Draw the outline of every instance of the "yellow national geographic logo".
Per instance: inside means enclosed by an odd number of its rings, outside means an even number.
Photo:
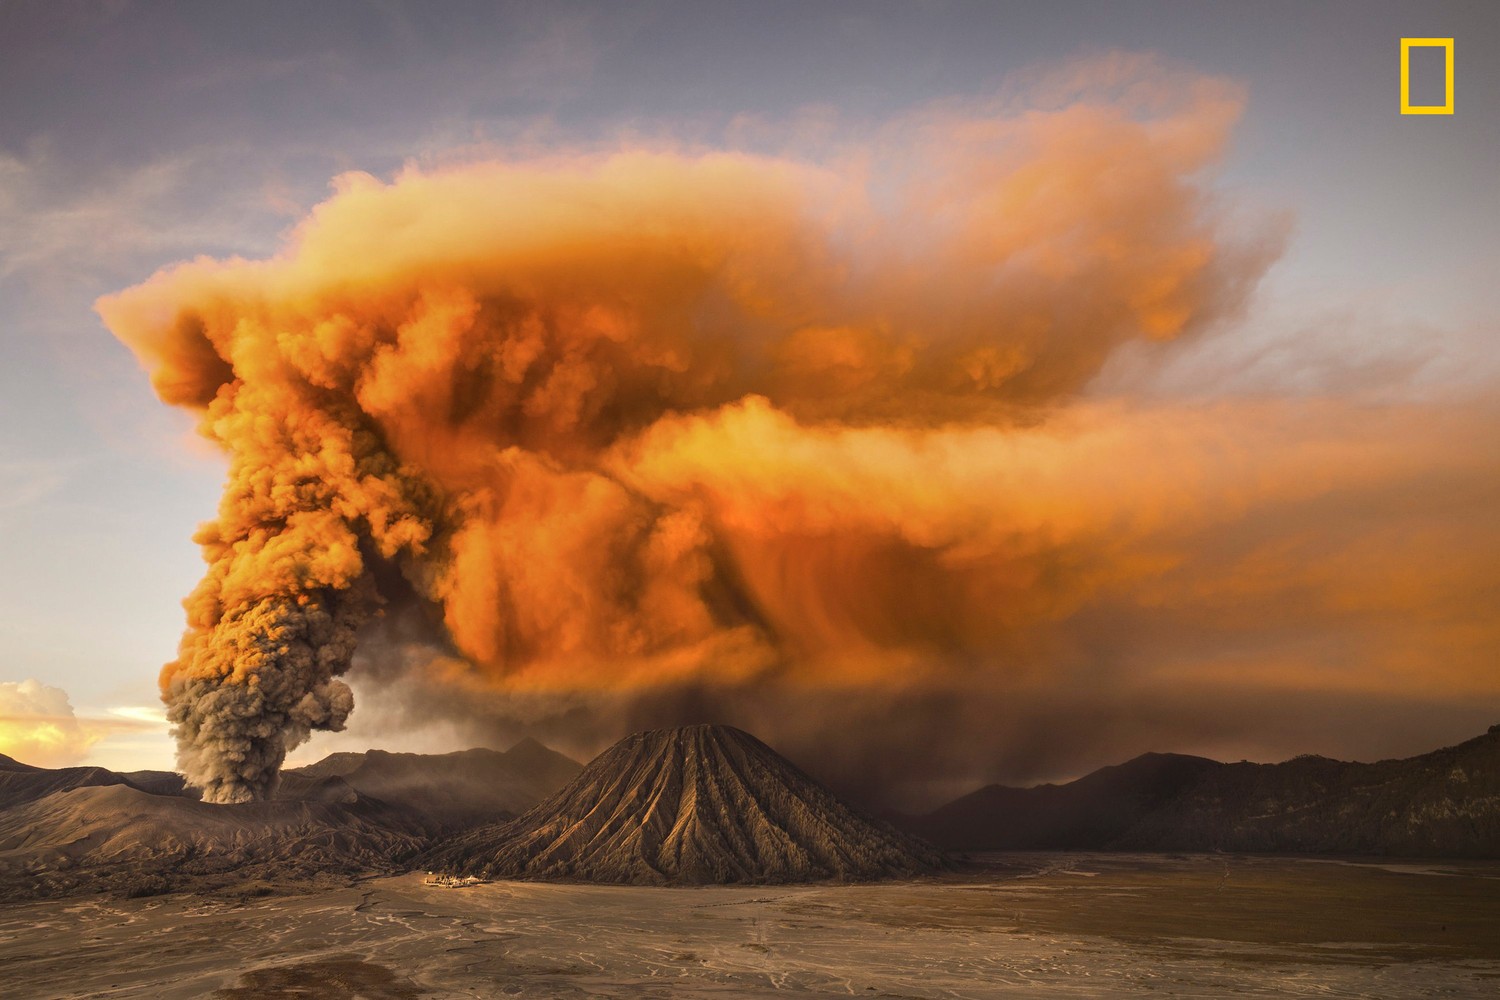
[[[1452,115],[1454,111],[1454,38],[1402,38],[1400,44],[1400,114],[1405,115]],[[1439,48],[1444,50],[1445,102],[1439,105],[1413,105],[1410,100],[1410,57],[1412,48]]]

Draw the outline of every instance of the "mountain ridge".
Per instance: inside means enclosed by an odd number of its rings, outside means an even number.
[[[529,740],[505,752],[477,748],[448,755],[354,754],[325,768],[288,769],[270,799],[232,805],[203,804],[174,772],[146,771],[119,773],[96,767],[45,769],[0,757],[0,899],[45,898],[99,890],[140,896],[184,888],[222,892],[296,891],[354,876],[405,871],[409,859],[455,831],[529,809],[580,769],[577,762]]]
[[[935,855],[911,840],[919,836],[950,850],[1059,849],[1179,852],[1216,851],[1433,858],[1500,858],[1500,725],[1482,735],[1414,757],[1359,764],[1306,754],[1278,764],[1225,763],[1179,754],[1147,753],[1064,784],[1017,788],[988,785],[922,816],[890,817],[896,829],[862,815],[749,734],[713,726],[686,731],[719,734],[706,743],[664,741],[663,730],[629,736],[588,765],[620,752],[603,777],[531,740],[501,752],[479,748],[442,755],[342,754],[285,773],[276,798],[237,805],[211,805],[184,793],[180,775],[161,771],[112,772],[100,767],[40,768],[0,755],[0,900],[106,891],[130,895],[189,889],[217,893],[295,892],[364,875],[405,871],[423,862],[505,877],[681,884],[715,881],[764,882],[901,877],[931,869]]]
[[[1500,726],[1493,726],[1483,735],[1417,756],[1363,763],[1304,754],[1276,764],[1223,763],[1200,757],[1149,753],[1090,773],[1072,782],[1028,787],[988,785],[919,816],[893,814],[891,822],[952,850],[1062,849],[1169,851],[1219,850],[1276,853],[1328,853],[1480,858],[1500,856]]]
[[[440,754],[411,754],[373,749],[360,753],[339,753],[304,767],[284,770],[281,783],[336,778],[345,782],[359,794],[418,810],[444,827],[453,828],[516,815],[528,809],[580,771],[581,764],[528,738],[503,751],[480,747]]]

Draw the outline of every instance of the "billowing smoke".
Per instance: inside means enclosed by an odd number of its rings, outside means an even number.
[[[385,642],[372,617],[432,616],[428,645],[449,647],[421,683],[521,699],[607,692],[627,700],[701,689],[796,692],[806,686],[903,689],[984,672],[1026,672],[1039,661],[1022,624],[1064,616],[1104,580],[1141,571],[1108,561],[1110,530],[1086,512],[1089,492],[1112,489],[1104,474],[1078,476],[1049,465],[1048,408],[1080,389],[1123,342],[1182,338],[1234,313],[1274,252],[1269,240],[1231,241],[1200,177],[1220,152],[1240,102],[1223,83],[1112,67],[1032,108],[937,109],[885,127],[863,149],[845,145],[823,159],[634,150],[408,171],[390,183],[346,174],[274,259],[187,262],[98,304],[106,323],[144,362],[163,401],[199,412],[201,431],[227,451],[231,467],[217,519],[199,531],[209,573],[187,601],[188,633],[161,678],[185,773],[210,801],[235,802],[267,793],[287,752],[315,730],[342,728],[353,705],[344,682],[358,635]],[[1152,497],[1124,505],[1149,517]]]

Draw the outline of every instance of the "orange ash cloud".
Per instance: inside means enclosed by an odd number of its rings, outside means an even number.
[[[188,632],[161,680],[186,775],[214,802],[265,795],[286,753],[313,730],[342,728],[353,703],[344,681],[359,631],[396,588],[438,608],[447,637],[486,685],[523,692],[875,676],[899,681],[1016,656],[1032,622],[1059,619],[1102,582],[1158,573],[1172,553],[1125,552],[1096,506],[1116,484],[1069,463],[1119,460],[1104,444],[1070,449],[1029,428],[1088,381],[1120,343],[1183,337],[1235,314],[1274,251],[1267,240],[1231,241],[1196,178],[1219,155],[1239,106],[1237,93],[1216,81],[1193,79],[1098,88],[1045,108],[970,115],[943,108],[890,126],[875,146],[829,165],[786,158],[637,151],[407,172],[391,183],[346,174],[275,259],[183,263],[98,303],[107,326],[142,359],[162,400],[198,411],[202,432],[226,450],[231,467],[217,518],[198,532],[209,571],[187,602]],[[1148,521],[1174,517],[1158,484],[1119,515]]]
[[[1500,551],[1500,532],[1486,512],[1500,493],[1500,462],[1487,444],[1492,410],[1411,404],[1375,410],[1330,401],[1241,400],[1211,404],[1077,403],[1038,426],[804,426],[757,396],[710,413],[669,417],[611,452],[609,466],[625,484],[664,505],[698,511],[730,553],[737,577],[769,628],[804,663],[845,664],[863,678],[899,688],[919,669],[933,682],[1017,681],[1038,665],[1055,681],[1071,618],[1106,608],[1125,614],[1116,656],[1131,653],[1130,631],[1164,618],[1186,642],[1178,650],[1158,636],[1141,645],[1160,659],[1130,667],[1136,677],[1209,668],[1224,648],[1273,642],[1277,630],[1299,634],[1303,647],[1243,663],[1232,675],[1239,683],[1278,683],[1291,689],[1346,687],[1410,694],[1494,695],[1489,663],[1500,636],[1495,617],[1494,558]],[[1289,659],[1300,664],[1296,684],[1276,673]]]

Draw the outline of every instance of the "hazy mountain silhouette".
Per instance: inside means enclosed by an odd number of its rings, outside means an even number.
[[[209,888],[307,885],[322,877],[405,870],[412,857],[454,831],[526,810],[578,772],[580,764],[529,739],[505,752],[481,749],[438,755],[385,753],[337,754],[312,766],[287,771],[271,800],[227,806],[201,803],[172,772],[146,771],[121,774],[96,767],[49,769],[33,767],[0,755],[0,900],[105,890],[137,894],[182,887]]]
[[[446,826],[465,826],[502,817],[509,818],[527,810],[575,776],[582,768],[577,762],[528,738],[504,752],[480,748],[439,755],[388,752],[380,750],[335,754],[315,764],[283,772],[279,796],[305,798],[313,782],[334,778],[342,781],[360,795],[420,812],[428,819]]]
[[[908,876],[941,868],[944,859],[933,849],[885,824],[860,815],[817,782],[754,737],[731,727],[705,725],[640,733],[626,738],[596,758],[566,787],[515,821],[476,829],[430,853],[428,867],[456,873],[502,877],[641,884],[756,883]]]
[[[1018,788],[996,785],[980,789],[921,817],[892,817],[897,824],[944,847],[963,850],[1054,849],[1206,850],[1397,855],[1420,857],[1500,857],[1500,725],[1457,746],[1406,759],[1357,764],[1306,755],[1281,764],[1221,763],[1203,758],[1150,753],[1117,766],[1104,768],[1068,784]]]

